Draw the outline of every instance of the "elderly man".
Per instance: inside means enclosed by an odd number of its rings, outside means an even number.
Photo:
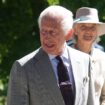
[[[92,92],[91,83],[89,79],[89,57],[87,54],[83,53],[71,48],[66,45],[66,39],[67,41],[70,37],[72,33],[72,27],[73,21],[72,16],[72,12],[63,7],[59,6],[51,6],[47,8],[40,14],[38,22],[39,22],[40,35],[41,47],[35,51],[18,60],[16,60],[12,68],[9,81],[8,94],[7,101],[7,105],[94,105],[93,102]]]
[[[104,34],[105,34],[105,23],[99,22],[98,16],[98,12],[97,9],[93,8],[85,7],[81,7],[83,8],[79,8],[76,13],[76,19],[74,23],[74,32],[75,44],[73,45],[72,46],[77,49],[86,53],[90,55],[92,60],[93,68],[93,75],[94,79],[93,77],[95,88],[95,94],[96,102],[95,100],[96,104],[94,105],[105,105],[105,53],[102,51],[98,49],[93,47],[95,42],[97,38],[98,37]]]

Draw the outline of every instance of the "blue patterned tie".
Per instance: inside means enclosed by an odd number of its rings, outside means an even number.
[[[74,96],[73,92],[72,85],[70,82],[69,74],[68,73],[67,69],[62,60],[59,55],[58,57],[57,55],[56,59],[59,61],[57,67],[57,72],[58,76],[59,84],[60,89],[65,103],[65,105],[74,105]]]

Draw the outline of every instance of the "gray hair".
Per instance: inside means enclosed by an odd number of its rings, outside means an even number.
[[[55,5],[51,5],[53,6],[50,6],[41,12],[40,16],[39,16],[38,20],[39,30],[41,27],[41,22],[44,17],[52,17],[58,20],[59,22],[60,20],[61,27],[63,30],[66,36],[66,34],[70,31],[68,30],[72,29],[73,23],[73,15],[71,11],[61,6]]]

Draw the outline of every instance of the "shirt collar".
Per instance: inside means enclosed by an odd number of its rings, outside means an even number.
[[[68,59],[68,55],[67,48],[67,44],[65,42],[65,46],[64,50],[60,56],[64,59]],[[56,55],[48,54],[48,55],[51,61],[52,60],[58,55]]]

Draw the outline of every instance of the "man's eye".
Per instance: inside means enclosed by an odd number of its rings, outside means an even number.
[[[41,31],[41,34],[44,34],[42,35],[46,34],[46,31]]]
[[[50,31],[51,36],[52,35],[56,35],[56,32],[52,31]]]

